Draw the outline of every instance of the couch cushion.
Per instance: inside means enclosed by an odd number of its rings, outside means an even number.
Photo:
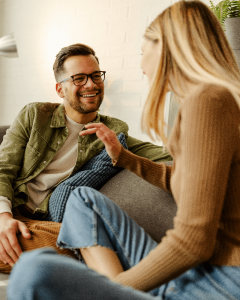
[[[156,241],[160,242],[166,231],[173,227],[173,217],[175,216],[177,207],[172,194],[156,187],[142,179],[136,175],[125,169],[116,175],[105,184],[100,190],[100,191],[118,205],[137,223]],[[171,164],[171,161],[166,163]]]

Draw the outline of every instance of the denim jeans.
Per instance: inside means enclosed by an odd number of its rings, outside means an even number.
[[[230,299],[235,300],[240,299],[240,267],[217,267],[205,263],[191,269],[174,280],[148,293],[137,291],[129,287],[124,287],[89,269],[84,263],[56,254],[54,250],[46,248],[22,254],[11,274],[8,289],[8,300],[39,300],[45,299],[49,300],[102,299],[121,299],[126,300],[143,299],[158,299],[221,300]],[[78,248],[100,245],[111,249],[116,252],[125,271],[135,265],[152,250],[156,247],[157,243],[123,211],[109,199],[94,189],[82,187],[74,190],[71,194],[68,201],[57,243],[60,247],[73,249],[79,255]]]

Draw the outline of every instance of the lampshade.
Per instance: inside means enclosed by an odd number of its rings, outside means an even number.
[[[0,39],[0,55],[7,57],[16,57],[18,56],[16,44],[13,33],[5,36],[1,38]]]

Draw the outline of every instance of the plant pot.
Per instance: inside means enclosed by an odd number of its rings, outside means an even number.
[[[239,33],[240,25],[240,19],[239,17],[237,18],[227,18],[225,21],[225,26],[226,30],[225,33],[230,45],[233,50],[235,56],[239,67],[240,67],[240,31]]]

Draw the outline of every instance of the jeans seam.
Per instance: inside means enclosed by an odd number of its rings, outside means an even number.
[[[227,297],[231,297],[232,298],[228,298],[226,299],[233,300],[237,300],[236,298],[227,292],[219,286],[220,285],[216,283],[216,281],[212,279],[210,275],[206,272],[205,271],[205,275],[209,280],[215,287],[218,291],[222,293]]]
[[[113,233],[120,247],[121,247],[124,254],[131,268],[133,266],[131,262],[131,260],[128,252],[124,246],[124,244],[121,239],[120,237],[115,230],[111,223],[108,219],[98,208],[94,203],[92,207],[96,213],[104,220],[110,229]]]
[[[93,236],[93,246],[96,246],[97,244],[97,214],[98,213],[94,212],[93,217],[93,221],[92,225],[93,223],[93,228],[92,232]]]

